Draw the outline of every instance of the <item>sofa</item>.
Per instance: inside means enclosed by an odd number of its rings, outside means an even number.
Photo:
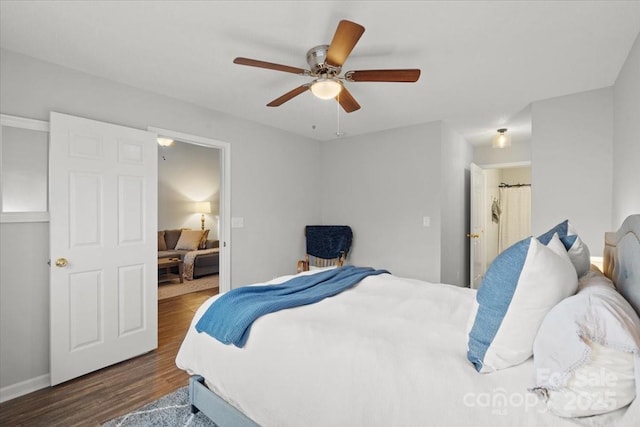
[[[158,258],[179,258],[186,263],[193,263],[193,265],[185,265],[185,277],[187,280],[197,278],[208,275],[219,273],[219,240],[207,240],[208,230],[172,229],[174,230],[164,230],[158,231]]]

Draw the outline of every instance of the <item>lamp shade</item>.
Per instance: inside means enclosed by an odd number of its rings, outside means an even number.
[[[321,99],[332,99],[336,97],[340,92],[342,88],[342,84],[338,81],[333,79],[327,79],[323,78],[315,81],[311,86],[311,90],[313,94],[317,97]]]
[[[511,139],[510,135],[506,133],[507,129],[506,128],[502,128],[497,130],[498,133],[494,136],[492,143],[493,148],[502,148],[509,147],[511,144]]]
[[[206,214],[211,213],[211,203],[207,201],[205,202],[196,202],[194,208],[195,212],[197,213]]]

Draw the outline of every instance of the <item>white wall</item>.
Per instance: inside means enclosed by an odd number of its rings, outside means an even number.
[[[613,88],[605,88],[532,103],[532,231],[535,236],[542,233],[567,218],[574,225],[594,256],[602,255],[604,233],[611,230],[612,198],[611,194],[613,163],[612,151],[613,131]]]
[[[512,138],[512,146],[504,149],[498,149],[494,148],[490,145],[473,146],[473,162],[480,166],[504,164],[517,163],[525,163],[531,161],[531,139],[527,138],[519,140],[515,138]]]
[[[43,377],[49,373],[49,293],[48,289],[49,277],[49,232],[48,223],[17,223],[0,225],[0,390],[27,380]],[[46,378],[44,384],[48,384]]]
[[[440,165],[441,171],[441,261],[441,282],[463,286],[469,286],[469,239],[465,236],[469,229],[470,221],[469,214],[470,192],[470,166],[472,154],[472,148],[461,136],[450,128],[447,124],[443,123],[442,128],[441,157]]]
[[[512,185],[523,184],[531,184],[531,167],[514,167],[512,168],[508,168],[500,169],[500,182]]]
[[[308,185],[319,180],[320,143],[193,105],[10,52],[0,50],[0,113],[48,121],[50,110],[142,129],[152,126],[225,141],[231,144],[232,168],[232,215],[245,217],[245,228],[232,229],[231,264],[231,280],[234,287],[279,275],[295,272],[296,260],[304,252],[302,231],[305,224],[320,221],[320,198],[308,190]],[[48,355],[48,311],[49,291],[47,262],[48,258],[48,224],[2,224],[2,302],[26,305],[18,317],[16,310],[4,309],[0,312],[1,336],[2,360],[0,367],[0,391],[17,382],[30,380],[48,371],[48,358],[34,355]],[[13,236],[30,236],[19,244],[7,239]]]
[[[614,135],[613,158],[614,165],[613,172],[613,206],[611,230],[617,230],[627,215],[640,213],[640,34],[636,40],[628,57],[618,76],[614,89]]]
[[[426,124],[327,142],[322,146],[322,177],[315,193],[322,197],[322,219],[324,224],[345,224],[353,227],[354,239],[349,259],[351,264],[384,268],[399,276],[418,278],[434,282],[440,281],[441,195],[441,122]],[[423,216],[430,216],[431,227],[422,227]]]
[[[211,213],[205,215],[205,228],[209,230],[208,240],[218,240],[218,221],[220,190],[220,150],[215,148],[201,146],[177,141],[169,147],[158,147],[158,230],[185,228],[196,229],[201,229],[201,215],[194,212],[194,203],[208,201],[211,205]]]

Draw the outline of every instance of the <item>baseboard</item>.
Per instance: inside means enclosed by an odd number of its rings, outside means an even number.
[[[25,395],[30,393],[50,386],[50,374],[46,374],[41,376],[17,383],[6,387],[0,388],[0,403]]]

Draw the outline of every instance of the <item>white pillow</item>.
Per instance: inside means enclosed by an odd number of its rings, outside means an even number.
[[[543,396],[551,412],[564,417],[579,417],[604,413],[626,406],[634,399],[640,386],[634,376],[640,376],[640,355],[640,319],[628,302],[616,291],[611,281],[595,268],[581,278],[577,294],[562,301],[548,313],[540,327],[534,343],[534,364],[536,372],[536,385],[532,389]]]
[[[546,245],[551,239],[556,232],[565,247],[572,262],[576,270],[578,277],[581,277],[589,271],[591,262],[590,261],[590,252],[586,244],[581,240],[576,231],[569,221],[565,220],[537,238]]]
[[[533,343],[538,329],[548,311],[561,300],[575,293],[578,284],[576,272],[558,236],[554,235],[547,246],[530,237],[515,244],[499,254],[489,267],[476,295],[476,314],[469,335],[467,357],[481,373],[492,372],[522,363],[533,355]]]

